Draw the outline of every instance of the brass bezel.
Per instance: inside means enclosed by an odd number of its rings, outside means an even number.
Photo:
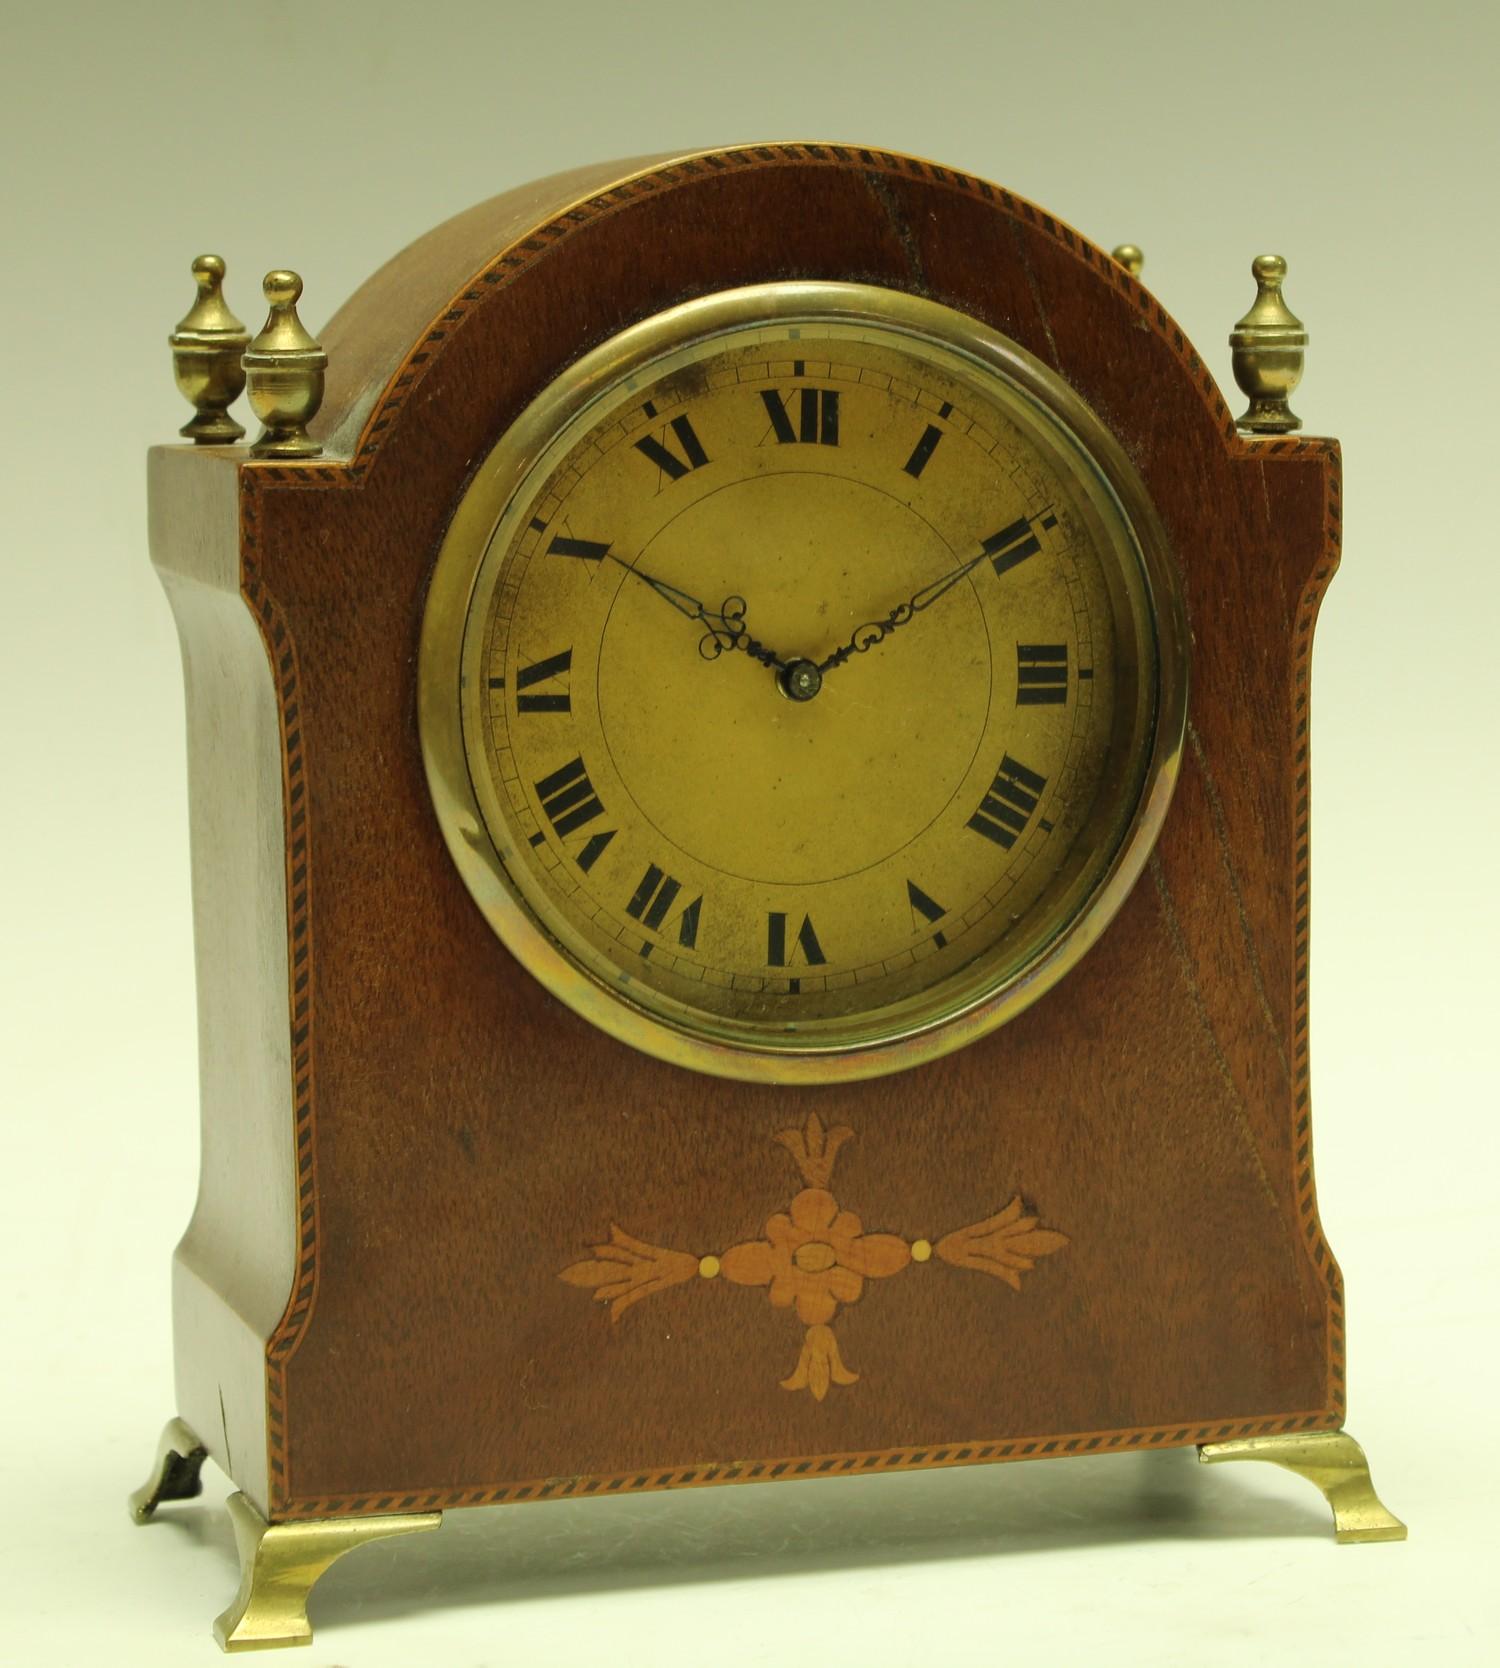
[[[1186,717],[1188,640],[1181,590],[1167,540],[1144,485],[1113,435],[1059,377],[1009,338],[968,315],[924,298],[867,285],[797,280],[719,292],[669,309],[621,332],[563,371],[523,412],[480,465],[454,512],[435,565],[421,632],[417,715],[429,787],[443,836],[462,879],[502,944],[556,997],[611,1036],[647,1054],[687,1068],[741,1080],[786,1083],[849,1081],[907,1069],[965,1045],[1011,1019],[1061,979],[1095,943],[1140,876],[1165,817],[1178,771]],[[1103,485],[1137,552],[1156,673],[1149,748],[1133,810],[1112,856],[1076,912],[1017,969],[967,991],[931,1016],[850,1042],[791,1038],[746,1042],[713,1015],[693,1029],[652,1012],[580,965],[545,926],[494,844],[479,807],[465,748],[461,674],[471,603],[496,527],[553,442],[613,390],[672,353],[736,328],[797,322],[851,324],[896,331],[956,354],[1023,397],[1062,446]]]

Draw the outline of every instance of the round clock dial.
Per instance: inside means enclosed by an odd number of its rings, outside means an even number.
[[[891,1071],[959,1045],[1008,1017],[1062,974],[1097,935],[1139,871],[1169,795],[1184,720],[1180,604],[1148,499],[1106,432],[1051,374],[1006,339],[937,304],[856,285],[783,284],[721,294],[650,319],[582,360],[540,397],[486,459],[456,512],[436,569],[422,641],[421,726],[434,800],[458,868],[501,938],[557,994],[609,1031],[666,1059],[727,1075],[794,1081]]]

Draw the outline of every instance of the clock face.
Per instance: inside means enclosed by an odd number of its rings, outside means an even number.
[[[483,463],[444,540],[423,630],[420,721],[434,800],[458,868],[501,938],[553,991],[615,1035],[670,1060],[727,1075],[800,1081],[894,1070],[967,1042],[1041,994],[1093,941],[1137,874],[1166,806],[1182,730],[1181,621],[1170,568],[1145,493],[1105,432],[1050,374],[1006,340],[939,305],[859,286],[798,284],[731,292],[660,315],[592,353],[541,396]]]

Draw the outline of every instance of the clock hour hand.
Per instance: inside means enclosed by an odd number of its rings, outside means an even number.
[[[882,619],[864,623],[856,628],[848,642],[832,652],[816,665],[820,675],[858,654],[866,652],[935,603],[973,570],[995,554],[993,548],[987,544],[979,553],[954,570],[915,592],[911,598],[897,605]]]
[[[919,590],[908,600],[897,605],[881,620],[866,622],[856,627],[848,642],[832,652],[818,663],[818,672],[824,673],[852,658],[855,654],[867,652],[899,628],[909,623],[922,611],[929,607],[970,572],[988,558],[989,552],[981,550],[980,554],[953,571]]]
[[[719,611],[710,609],[699,599],[608,552],[608,557],[648,586],[687,618],[700,621],[709,628],[699,643],[699,653],[707,660],[718,659],[723,653],[737,650],[767,666],[784,671],[788,663],[748,633],[746,626],[747,605],[744,598],[733,595],[725,599]]]

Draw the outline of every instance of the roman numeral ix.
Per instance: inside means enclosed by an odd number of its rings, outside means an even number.
[[[571,667],[571,648],[519,669],[515,678],[518,713],[567,712],[571,711],[570,696],[568,692],[553,692],[521,693],[537,685],[566,674]]]

